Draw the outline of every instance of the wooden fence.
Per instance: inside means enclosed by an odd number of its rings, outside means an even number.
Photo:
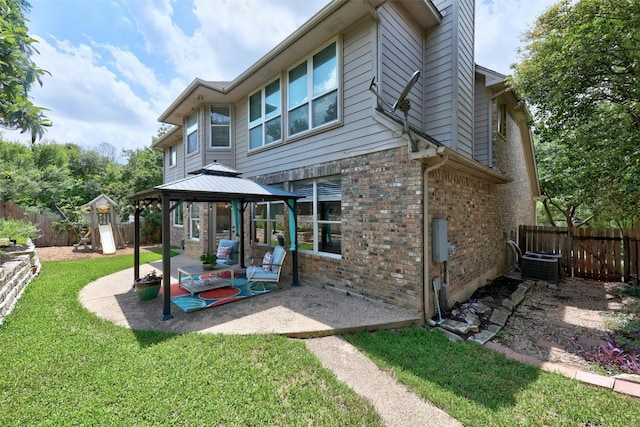
[[[639,275],[640,255],[639,249],[640,227],[633,229],[601,229],[533,226],[521,225],[519,229],[519,246],[523,253],[528,251],[537,252],[547,252],[561,255],[560,263],[565,275],[607,281],[629,281],[631,277]]]
[[[59,220],[47,216],[32,212],[26,212],[20,207],[10,202],[4,202],[0,201],[0,218],[9,219],[26,219],[31,223],[36,225],[39,231],[39,237],[33,240],[36,247],[63,246],[70,246],[78,242],[80,238],[66,231],[56,231],[53,224]],[[134,223],[118,224],[118,229],[122,237],[124,242],[128,244],[133,242],[134,230]]]

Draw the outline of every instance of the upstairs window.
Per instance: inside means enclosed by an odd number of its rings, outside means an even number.
[[[210,106],[210,115],[211,137],[210,146],[213,148],[226,148],[230,147],[230,133],[231,129],[230,108],[229,106]]]
[[[288,135],[293,136],[338,120],[338,69],[337,42],[334,41],[322,50],[303,61],[288,72]]]
[[[176,165],[177,163],[177,146],[172,144],[169,148],[169,166],[172,167]]]
[[[187,145],[186,143],[187,154],[195,153],[198,149],[198,120],[197,111],[187,117],[186,126],[186,133]]]
[[[281,94],[280,79],[276,79],[265,87],[249,96],[249,149],[255,149],[282,140]]]

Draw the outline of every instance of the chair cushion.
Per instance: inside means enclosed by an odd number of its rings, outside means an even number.
[[[269,281],[276,281],[278,277],[277,273],[271,272],[265,272],[261,266],[249,266],[246,271],[246,275],[249,280],[254,281],[264,280]]]
[[[268,252],[266,252],[263,258],[263,262],[262,267],[265,272],[270,272],[271,270],[271,266],[273,255],[269,250]]]
[[[217,251],[217,257],[220,258],[225,259],[226,261],[227,256],[229,256],[232,250],[232,247],[230,246],[226,247],[220,246],[219,247]]]
[[[221,258],[222,257],[218,256],[219,259],[218,262],[225,263],[229,265],[234,265],[239,263],[239,241],[237,240],[225,239],[221,239],[219,242],[218,251],[221,248],[225,248],[230,247],[231,249],[228,261],[226,260],[226,256]]]

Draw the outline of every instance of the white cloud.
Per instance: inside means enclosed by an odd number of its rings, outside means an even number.
[[[54,125],[45,132],[45,139],[54,140],[59,143],[73,143],[90,148],[106,142],[116,147],[119,151],[123,148],[141,147],[149,144],[159,125],[156,121],[159,110],[148,101],[137,96],[129,85],[112,70],[108,68],[104,57],[95,47],[85,44],[75,45],[65,40],[51,44],[39,38],[38,48],[41,53],[35,59],[38,65],[52,74],[43,77],[43,87],[34,87],[31,94],[35,104],[50,109],[45,113],[52,121]],[[7,139],[29,142],[29,137],[16,132],[4,132]],[[113,48],[104,51],[107,55]]]
[[[521,38],[524,33],[535,24],[535,19],[557,0],[476,0],[475,61],[480,65],[504,74],[511,74],[510,66],[519,61],[517,54],[517,49],[521,44]]]

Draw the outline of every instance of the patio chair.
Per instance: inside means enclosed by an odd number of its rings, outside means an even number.
[[[239,241],[226,239],[221,239],[216,253],[217,257],[217,264],[221,264],[223,266],[230,266],[235,265],[239,263]]]
[[[266,262],[264,257],[262,265],[252,265],[247,268],[246,272],[247,282],[257,282],[263,286],[265,282],[271,282],[275,283],[279,282],[280,275],[286,252],[285,248],[281,246],[276,246],[273,251],[273,253],[270,261]],[[249,288],[253,288],[255,286],[250,284]]]

